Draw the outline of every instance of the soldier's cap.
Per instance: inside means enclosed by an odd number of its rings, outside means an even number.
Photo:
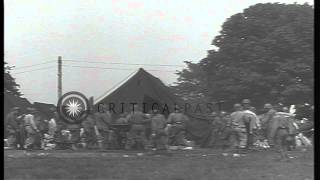
[[[233,107],[236,109],[243,107],[240,105],[242,104],[237,103],[236,104],[235,103]]]
[[[264,105],[264,107],[265,109],[269,109],[273,108],[271,104],[267,103]]]
[[[242,102],[242,104],[250,104],[252,102],[248,99],[243,99]]]

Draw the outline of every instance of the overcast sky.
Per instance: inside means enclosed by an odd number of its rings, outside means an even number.
[[[196,62],[207,56],[207,50],[215,48],[211,44],[212,39],[218,34],[224,21],[233,14],[241,12],[250,6],[259,3],[269,2],[292,3],[305,3],[314,4],[311,0],[188,0],[147,0],[143,1],[133,0],[16,0],[5,0],[5,59],[10,65],[14,65],[17,69],[12,71],[12,75],[21,86],[21,92],[32,102],[36,101],[57,104],[57,61],[59,55],[64,60],[74,60],[79,62],[64,61],[63,71],[63,93],[73,90],[80,91],[89,97],[93,96],[97,98],[126,77],[140,67],[150,70],[162,70],[149,72],[160,79],[166,84],[172,84],[177,78],[173,71],[183,68],[185,60]],[[117,63],[163,64],[178,65],[183,67],[116,65],[80,62],[80,61]],[[105,69],[70,67],[71,66],[79,66],[109,68],[119,68],[117,69]],[[49,63],[30,67],[23,67],[44,62]]]

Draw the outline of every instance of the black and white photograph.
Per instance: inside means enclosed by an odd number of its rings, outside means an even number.
[[[4,0],[3,102],[4,180],[11,180],[242,180],[315,180],[314,143],[314,79],[314,50],[314,0],[308,0],[18,0]]]

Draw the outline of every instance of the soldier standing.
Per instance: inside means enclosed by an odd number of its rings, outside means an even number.
[[[104,149],[109,147],[111,134],[110,130],[111,118],[111,113],[104,107],[102,112],[95,112],[94,116],[96,132],[98,135],[98,144],[100,149]]]
[[[168,118],[167,123],[170,124],[168,132],[169,140],[169,145],[175,145],[179,146],[180,145],[184,146],[185,144],[186,123],[189,120],[187,116],[181,112],[179,108],[177,108],[176,107],[175,112],[171,113],[170,114]]]
[[[231,121],[231,125],[235,132],[236,136],[236,138],[234,142],[233,143],[232,148],[237,148],[241,150],[243,150],[246,148],[248,137],[246,125],[243,116],[244,116],[243,107],[240,105],[242,104],[234,104],[234,109],[235,111],[230,115]]]
[[[270,147],[274,146],[274,142],[272,136],[272,131],[273,118],[275,115],[277,111],[275,110],[271,104],[268,103],[264,105],[264,107],[265,113],[263,115],[261,120],[263,128],[265,132],[265,136],[267,137],[268,143]]]
[[[129,150],[132,149],[135,144],[139,141],[142,143],[143,148],[146,148],[148,144],[146,134],[146,123],[150,123],[150,119],[143,113],[142,113],[140,108],[135,104],[133,107],[133,111],[127,116],[128,122],[131,126],[131,128],[127,134],[127,143],[126,141],[125,149]]]
[[[293,138],[294,133],[295,135],[296,130],[293,124],[293,119],[292,121],[293,116],[288,113],[284,113],[278,112],[274,115],[271,125],[271,129],[270,138],[275,140],[275,145],[278,150],[279,150],[281,157],[280,155],[280,160],[286,160],[289,158],[287,152],[288,149],[290,144],[289,142],[294,139]]]
[[[247,136],[248,138],[246,148],[249,149],[253,144],[253,131],[256,129],[258,129],[258,124],[259,120],[257,116],[253,111],[255,108],[250,105],[250,103],[251,103],[249,99],[245,99],[242,101],[244,112],[243,110],[244,115],[243,116],[245,124],[246,124],[247,132],[248,135]]]
[[[80,132],[81,124],[66,124],[66,128],[70,131],[71,136],[70,141],[72,151],[73,150],[78,150],[78,144],[80,141]]]
[[[160,114],[158,109],[153,109],[153,114],[154,114],[151,119],[151,132],[152,132],[151,136],[153,144],[154,144],[157,151],[166,151],[167,149],[167,134],[165,130],[166,126],[166,119],[164,115]]]
[[[57,123],[59,116],[58,118],[58,113],[56,112],[56,108],[52,108],[50,109],[53,115],[51,119],[49,120],[48,125],[48,134],[52,137],[54,137],[57,130]]]
[[[38,137],[37,137],[39,132],[40,132],[37,126],[36,119],[35,121],[35,116],[36,110],[33,108],[27,108],[28,113],[27,114],[24,118],[25,129],[26,131],[27,136],[24,148],[28,150],[32,150],[37,144]]]
[[[20,108],[18,107],[14,107],[8,114],[6,117],[6,128],[8,132],[8,143],[9,147],[16,148],[18,148],[17,147],[19,140],[20,127],[19,124],[20,124],[19,119],[18,117],[20,112]]]
[[[97,141],[97,134],[98,136],[95,126],[95,118],[94,114],[90,113],[89,113],[85,120],[81,123],[82,126],[84,131],[83,132],[83,137],[85,141],[85,147],[88,148],[93,148]]]

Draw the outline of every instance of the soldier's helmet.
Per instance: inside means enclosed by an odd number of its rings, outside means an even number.
[[[264,105],[265,110],[266,109],[272,109],[273,108],[271,104],[267,103]]]
[[[234,104],[233,107],[235,110],[241,109],[242,108],[241,104],[237,103],[238,104]]]
[[[252,102],[248,99],[243,99],[242,102],[242,104],[250,104]]]

